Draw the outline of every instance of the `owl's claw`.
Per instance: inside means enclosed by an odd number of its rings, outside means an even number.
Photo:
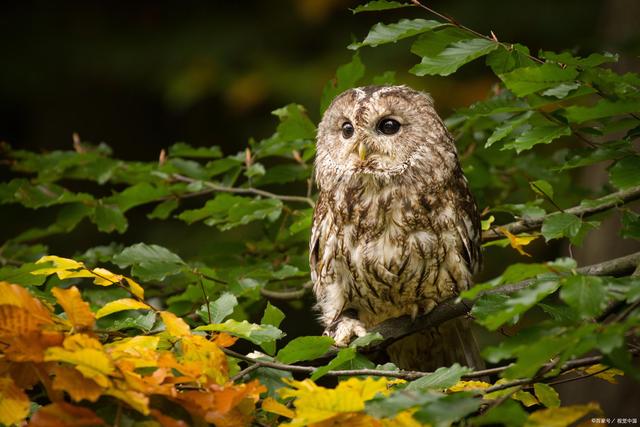
[[[336,346],[341,347],[347,347],[353,337],[360,337],[366,335],[367,331],[362,322],[356,319],[346,317],[342,317],[333,323],[324,331],[323,335],[329,336],[333,338]]]

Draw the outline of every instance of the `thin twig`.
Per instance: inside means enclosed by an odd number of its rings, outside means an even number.
[[[310,197],[287,195],[280,195],[263,190],[251,187],[231,187],[220,185],[210,181],[204,181],[187,177],[179,174],[172,174],[171,177],[176,181],[188,183],[201,183],[210,189],[215,192],[220,192],[240,194],[250,194],[263,196],[263,197],[285,201],[305,203],[312,207],[316,206],[315,203]]]
[[[565,210],[564,212],[581,217],[586,217],[594,215],[640,199],[640,186],[636,186],[628,189],[613,193],[595,200],[600,201],[604,203],[597,203],[593,206],[583,206],[579,205]],[[550,214],[537,219],[523,219],[501,226],[513,234],[517,234],[536,230],[540,228],[546,218],[554,214]],[[482,241],[491,241],[503,238],[503,234],[499,232],[495,226],[484,232],[482,236]]]

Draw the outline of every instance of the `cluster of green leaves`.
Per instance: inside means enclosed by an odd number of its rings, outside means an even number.
[[[53,290],[77,285],[97,320],[95,330],[107,345],[122,338],[161,333],[168,325],[150,305],[181,317],[198,334],[236,337],[262,353],[253,356],[260,367],[236,378],[242,359],[227,357],[230,382],[259,381],[264,387],[262,409],[256,414],[264,424],[275,425],[283,417],[291,420],[287,425],[322,425],[326,422],[377,425],[447,425],[472,417],[475,424],[537,425],[552,416],[568,424],[597,409],[593,404],[561,408],[557,393],[546,383],[563,374],[563,363],[597,350],[608,364],[638,379],[626,343],[639,333],[640,278],[634,277],[600,277],[577,273],[574,260],[508,265],[502,275],[467,292],[463,297],[476,300],[472,313],[478,323],[490,331],[516,324],[529,315],[528,327],[482,351],[488,363],[512,363],[494,384],[464,380],[471,370],[456,364],[409,382],[373,378],[340,380],[333,389],[314,383],[333,370],[358,369],[398,370],[391,364],[376,366],[357,350],[382,338],[368,334],[308,371],[312,378],[296,382],[284,365],[304,364],[324,356],[333,342],[329,337],[303,336],[281,345],[284,312],[264,298],[303,295],[308,286],[307,248],[313,205],[311,174],[316,126],[301,105],[291,104],[273,112],[278,119],[277,131],[269,138],[249,141],[247,149],[227,157],[216,147],[193,147],[181,142],[162,152],[159,161],[137,162],[115,159],[107,146],[76,142],[74,150],[38,153],[1,147],[16,177],[0,184],[0,203],[47,211],[52,222],[19,233],[0,247],[0,280],[24,287],[65,317]],[[418,18],[375,24],[363,39],[348,46],[357,53],[324,88],[319,106],[322,112],[341,91],[362,84],[393,84],[397,70],[370,77],[357,51],[412,38],[410,51],[421,59],[409,72],[419,76],[452,74],[467,63],[482,58],[497,78],[488,98],[457,111],[445,120],[458,143],[460,158],[471,187],[485,213],[484,230],[501,238],[487,243],[487,251],[509,245],[528,256],[523,247],[543,236],[545,240],[566,239],[575,246],[612,211],[622,211],[622,238],[640,239],[640,216],[626,205],[640,194],[640,155],[632,143],[640,134],[640,76],[632,73],[621,75],[612,70],[616,55],[540,52],[534,57],[525,46],[482,36],[455,23]],[[178,222],[182,227],[215,226],[219,238],[231,243],[201,250],[189,259],[174,249],[148,242],[125,246],[118,242],[118,235],[127,232],[129,211],[145,211],[149,220]],[[72,234],[84,221],[94,224],[98,231],[115,235],[112,244],[80,249],[73,256],[89,274],[56,266],[47,274],[31,274],[44,268],[35,262],[48,254],[47,241],[56,234]],[[104,265],[144,282],[148,302],[128,298],[133,286],[84,286],[89,278],[94,281]],[[594,190],[577,188],[575,171],[601,163],[608,165],[609,180]],[[410,8],[411,4],[379,0],[354,8],[354,13]],[[534,221],[541,229],[515,235],[498,225],[515,220]],[[509,295],[498,292],[502,285],[526,281],[526,286]],[[604,206],[616,207],[587,218],[579,212]],[[515,379],[529,380],[531,392],[506,383]],[[132,409],[117,416],[147,423]],[[3,370],[0,397],[12,389]],[[533,414],[525,408],[537,405]],[[555,366],[544,370],[551,359]]]

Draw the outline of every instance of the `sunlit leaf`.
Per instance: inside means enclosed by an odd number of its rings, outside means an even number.
[[[113,313],[126,310],[136,310],[140,309],[147,310],[151,310],[150,306],[140,301],[134,299],[128,298],[124,298],[122,299],[116,300],[108,303],[97,311],[95,315],[97,319],[99,319]]]
[[[19,423],[25,419],[29,413],[30,401],[25,392],[15,385],[14,381],[9,377],[0,377],[0,423],[8,426]]]
[[[58,303],[62,307],[73,327],[81,330],[84,329],[92,329],[95,324],[95,316],[91,311],[88,303],[83,300],[78,288],[73,286],[67,289],[57,288],[53,288],[51,292],[55,297]]]
[[[160,315],[165,325],[166,331],[172,336],[176,337],[180,337],[190,335],[190,328],[188,324],[183,320],[172,313],[167,311],[161,311]]]

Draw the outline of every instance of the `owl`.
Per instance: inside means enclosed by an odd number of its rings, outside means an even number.
[[[314,211],[310,250],[310,263],[313,288],[325,334],[333,337],[337,346],[345,346],[355,337],[364,335],[368,329],[387,319],[404,315],[416,316],[428,312],[445,300],[469,288],[481,262],[479,214],[460,165],[453,139],[435,110],[431,96],[404,86],[369,86],[348,90],[336,97],[324,114],[318,129],[314,176],[320,193]],[[465,319],[455,319],[435,328],[406,337],[387,348],[388,358],[402,369],[430,370],[456,362],[477,368],[482,364],[475,340]]]

